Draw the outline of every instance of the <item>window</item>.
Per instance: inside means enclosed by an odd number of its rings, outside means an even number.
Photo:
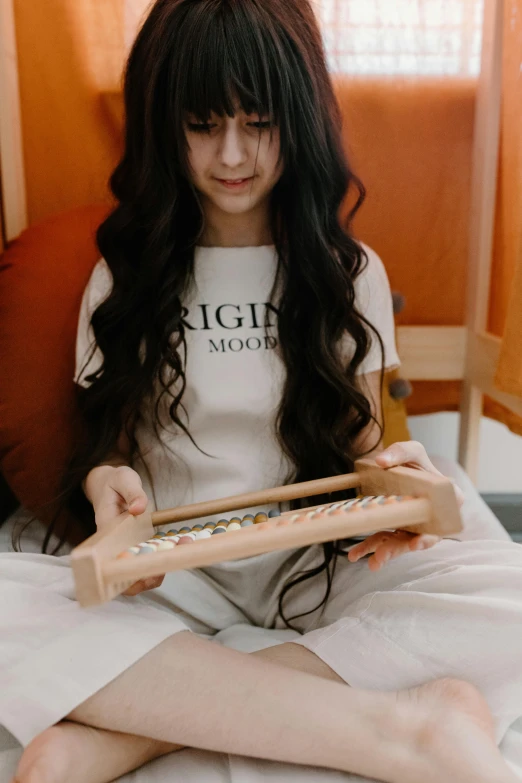
[[[483,0],[311,0],[322,26],[331,71],[363,75],[432,75],[475,76],[479,73],[482,35]],[[152,0],[126,0],[126,39],[129,46],[144,15]]]

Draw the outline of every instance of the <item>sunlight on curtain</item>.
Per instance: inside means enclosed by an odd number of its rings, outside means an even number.
[[[312,0],[322,24],[331,71],[358,74],[379,74],[475,76],[479,73],[482,35],[483,0]]]
[[[335,72],[375,75],[379,74],[475,76],[479,73],[482,35],[483,0],[311,0],[323,27],[325,43],[331,70]],[[126,42],[130,45],[145,11],[151,4],[151,0],[126,0]]]

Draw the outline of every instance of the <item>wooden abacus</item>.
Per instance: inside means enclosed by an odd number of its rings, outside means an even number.
[[[110,528],[98,532],[73,550],[71,560],[75,581],[77,599],[82,607],[98,605],[114,598],[140,579],[161,575],[171,571],[201,567],[228,560],[240,559],[272,551],[295,548],[382,530],[399,529],[417,533],[431,533],[442,537],[457,533],[463,529],[458,505],[452,481],[444,477],[405,467],[381,469],[372,459],[356,461],[354,473],[188,505],[163,511],[147,512],[137,517],[124,513]],[[230,511],[336,492],[357,487],[364,499],[350,500],[283,513],[271,518],[265,514],[230,522],[232,535],[214,535],[230,525],[220,521],[162,534],[155,535],[154,527],[220,514]],[[180,546],[180,542],[193,545]]]

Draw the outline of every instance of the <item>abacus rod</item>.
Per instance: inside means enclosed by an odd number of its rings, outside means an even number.
[[[206,501],[179,507],[158,511],[152,513],[152,525],[157,526],[168,523],[189,520],[229,511],[312,496],[319,494],[328,493],[356,487],[360,485],[361,479],[359,472],[339,476],[314,480],[286,486],[232,496],[210,501]]]
[[[284,527],[277,527],[277,519],[264,523],[200,541],[169,551],[159,551],[130,559],[114,560],[104,564],[102,568],[102,577],[107,587],[117,582],[161,575],[170,571],[205,566],[231,559],[238,559],[277,550],[291,548],[347,538],[352,534],[370,532],[376,529],[400,529],[419,524],[428,523],[432,517],[432,506],[430,500],[418,498],[372,509],[361,509],[320,520],[312,519]]]

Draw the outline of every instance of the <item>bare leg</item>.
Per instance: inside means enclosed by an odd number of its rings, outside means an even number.
[[[107,783],[155,758],[183,749],[185,746],[139,736],[100,729],[68,721],[64,721],[44,732],[35,739],[26,753],[18,771],[19,780],[25,780],[31,770],[34,777],[35,761],[40,765],[40,775],[52,774],[53,783],[71,780],[71,762],[73,758],[77,783]],[[300,645],[287,643],[256,651],[250,654],[279,664],[344,684],[343,680],[315,655]],[[81,778],[77,775],[80,769]],[[62,752],[67,747],[67,753]]]
[[[186,631],[169,638],[69,715],[69,720],[114,732],[145,735],[163,743],[174,743],[235,754],[343,770],[393,783],[437,783],[444,778],[456,783],[511,783],[516,781],[495,747],[488,721],[488,710],[479,693],[464,683],[441,680],[411,691],[383,693],[359,690],[267,660],[258,655],[247,655],[210,643]],[[32,775],[28,761],[22,770],[23,758],[16,778],[23,783],[58,783],[56,776]],[[78,767],[70,767],[68,783],[76,783]]]

